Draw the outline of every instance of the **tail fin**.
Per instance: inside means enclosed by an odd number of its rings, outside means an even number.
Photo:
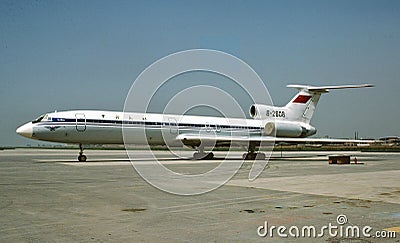
[[[299,90],[299,93],[285,106],[286,110],[286,115],[287,119],[292,120],[301,121],[309,123],[315,110],[321,95],[321,94],[330,92],[330,90],[339,89],[359,88],[374,87],[370,84],[365,84],[361,85],[352,85],[330,86],[318,86],[296,85],[286,85],[290,88],[295,88]]]

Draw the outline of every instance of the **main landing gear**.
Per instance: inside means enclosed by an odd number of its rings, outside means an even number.
[[[214,158],[214,154],[212,152],[206,153],[197,152],[193,154],[193,158],[196,160],[210,160]]]
[[[79,144],[80,152],[79,151],[78,161],[81,162],[86,162],[87,158],[83,153],[83,149],[82,144]]]
[[[198,146],[198,152],[196,152],[193,154],[193,158],[196,160],[210,160],[214,158],[214,154],[211,152],[208,153],[204,152],[204,147],[200,146],[199,148]]]
[[[257,153],[255,152],[256,144],[252,143],[250,143],[248,150],[248,152],[243,154],[243,159],[246,160],[265,160],[266,158],[266,157],[265,153]]]
[[[246,160],[265,160],[266,157],[264,153],[260,153],[248,152],[249,153],[244,153],[243,155],[243,159]]]

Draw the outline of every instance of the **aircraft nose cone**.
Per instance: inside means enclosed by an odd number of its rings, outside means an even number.
[[[16,133],[20,135],[28,138],[32,138],[33,129],[32,127],[32,123],[30,122],[28,123],[27,123],[21,126],[16,129]]]

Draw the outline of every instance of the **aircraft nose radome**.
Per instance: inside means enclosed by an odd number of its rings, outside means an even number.
[[[30,122],[21,126],[16,129],[16,133],[20,135],[28,138],[32,138],[32,131],[33,133],[32,123]]]

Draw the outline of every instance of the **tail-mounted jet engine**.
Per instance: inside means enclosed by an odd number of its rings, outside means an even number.
[[[310,136],[315,134],[316,133],[316,129],[312,126],[307,124],[294,123],[290,122],[284,122],[276,121],[274,122],[267,122],[264,127],[264,133],[266,136],[287,137],[297,137],[302,138]]]
[[[299,121],[284,120],[287,116],[285,107],[276,107],[267,105],[257,104],[253,104],[249,110],[250,115],[253,119],[260,120],[266,120],[270,119],[270,121],[267,121],[264,126],[264,135],[268,136],[285,137],[297,137],[302,138],[307,137],[313,135],[317,132],[315,128],[307,123]]]

